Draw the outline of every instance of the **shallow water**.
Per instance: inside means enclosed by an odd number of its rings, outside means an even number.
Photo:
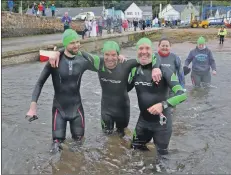
[[[2,69],[2,174],[39,174],[37,173],[47,174],[51,173],[56,174],[102,174],[156,174],[155,165],[153,164],[155,152],[140,152],[129,149],[129,140],[137,121],[139,112],[135,90],[133,90],[129,93],[131,101],[131,118],[125,139],[121,139],[116,136],[105,137],[101,132],[100,119],[100,102],[101,90],[98,79],[97,74],[93,72],[87,71],[83,76],[81,88],[82,99],[85,112],[86,126],[85,142],[83,146],[74,152],[69,149],[71,142],[69,129],[68,125],[67,134],[68,138],[61,155],[51,156],[49,152],[51,141],[51,109],[53,94],[53,89],[50,77],[44,86],[38,102],[38,115],[39,119],[31,123],[25,121],[25,115],[28,110],[33,88],[38,77],[44,66],[42,63],[34,63],[30,64],[24,64],[11,67],[6,67]],[[208,46],[213,50],[217,65],[218,75],[212,77],[212,86],[208,89],[202,89],[196,90],[192,88],[189,74],[186,78],[186,83],[188,100],[178,106],[174,114],[174,121],[173,132],[169,148],[170,152],[164,159],[165,171],[169,173],[218,174],[227,174],[231,173],[231,154],[230,150],[231,140],[231,131],[230,127],[231,121],[230,115],[231,111],[231,68],[231,42],[227,41],[223,47],[219,46],[216,42],[211,41]],[[184,60],[194,45],[189,43],[174,44],[172,49]],[[135,47],[122,50],[123,55],[135,55]]]

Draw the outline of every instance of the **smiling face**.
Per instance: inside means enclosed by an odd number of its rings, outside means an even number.
[[[66,48],[67,51],[72,55],[76,55],[78,53],[80,46],[80,41],[78,40],[74,40],[68,44]]]
[[[163,40],[162,41],[161,40],[159,44],[158,48],[159,46],[159,51],[160,51],[164,54],[168,54],[170,51],[171,45],[169,41],[167,40]]]
[[[146,65],[150,63],[151,63],[152,59],[152,47],[151,49],[150,45],[143,43],[145,44],[141,44],[138,48],[137,52],[137,56],[141,65]]]
[[[104,52],[104,58],[105,66],[109,69],[113,69],[117,66],[118,60],[118,55],[116,51],[114,50],[110,50],[112,51],[108,51]]]
[[[201,50],[205,48],[205,44],[199,44],[197,45],[200,50]]]

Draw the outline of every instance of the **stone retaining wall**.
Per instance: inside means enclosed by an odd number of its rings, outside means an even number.
[[[52,17],[37,17],[33,15],[26,14],[12,13],[12,14],[8,12],[1,12],[2,17],[2,27],[1,25],[2,33],[2,38],[14,37],[18,37],[34,35],[43,34],[50,34],[63,32],[63,24],[61,23],[61,19],[56,18]],[[82,31],[84,23],[85,22],[79,21],[73,21],[71,24],[71,28],[72,28],[77,31]]]

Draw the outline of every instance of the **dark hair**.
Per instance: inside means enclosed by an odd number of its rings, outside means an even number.
[[[159,41],[159,42],[158,46],[160,46],[161,42],[164,41],[168,41],[170,44],[171,46],[171,43],[169,39],[164,37],[165,38],[161,38]]]

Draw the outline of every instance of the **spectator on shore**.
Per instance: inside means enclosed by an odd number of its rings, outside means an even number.
[[[124,29],[124,31],[127,31],[128,29],[128,22],[125,18],[125,20],[123,20],[123,24],[122,25]]]
[[[88,29],[89,39],[91,37],[92,27],[92,20],[89,20],[88,23]]]
[[[147,28],[150,28],[151,26],[151,20],[149,19],[146,20]]]
[[[119,30],[120,32],[118,33],[122,33],[122,22],[123,24],[122,18],[118,16],[117,19],[117,24],[119,28]]]
[[[45,12],[46,8],[46,5],[44,1],[42,1],[42,16],[46,16]]]
[[[135,32],[136,30],[136,29],[138,26],[138,20],[136,19],[135,18],[133,22],[134,30]]]
[[[54,4],[52,4],[50,8],[52,13],[52,17],[56,16],[55,15],[56,8]]]
[[[142,23],[142,30],[145,30],[146,26],[146,22],[143,18]]]
[[[62,23],[64,23],[64,32],[65,30],[70,28],[71,19],[68,15],[68,11],[67,13],[66,11],[62,19]]]
[[[103,24],[103,19],[100,15],[100,17],[97,21],[98,29],[98,36],[102,36]]]
[[[111,33],[112,22],[112,18],[109,17],[111,16],[108,16],[106,22],[107,20],[107,29],[108,33]]]
[[[153,21],[154,28],[155,27],[159,27],[159,21],[157,17],[155,17]]]
[[[96,26],[97,24],[95,18],[92,20],[92,28],[91,35],[92,37],[96,37],[97,35]]]
[[[36,16],[38,15],[38,5],[34,2],[32,9],[32,13]]]
[[[86,18],[85,19],[84,26],[84,30],[82,34],[82,39],[84,39],[86,35],[87,37],[88,33],[88,22]]]
[[[38,6],[38,15],[42,14],[43,12],[43,6],[41,1],[40,4]]]
[[[8,6],[10,13],[12,13],[14,5],[14,4],[13,0],[8,0],[7,4],[8,2]]]

